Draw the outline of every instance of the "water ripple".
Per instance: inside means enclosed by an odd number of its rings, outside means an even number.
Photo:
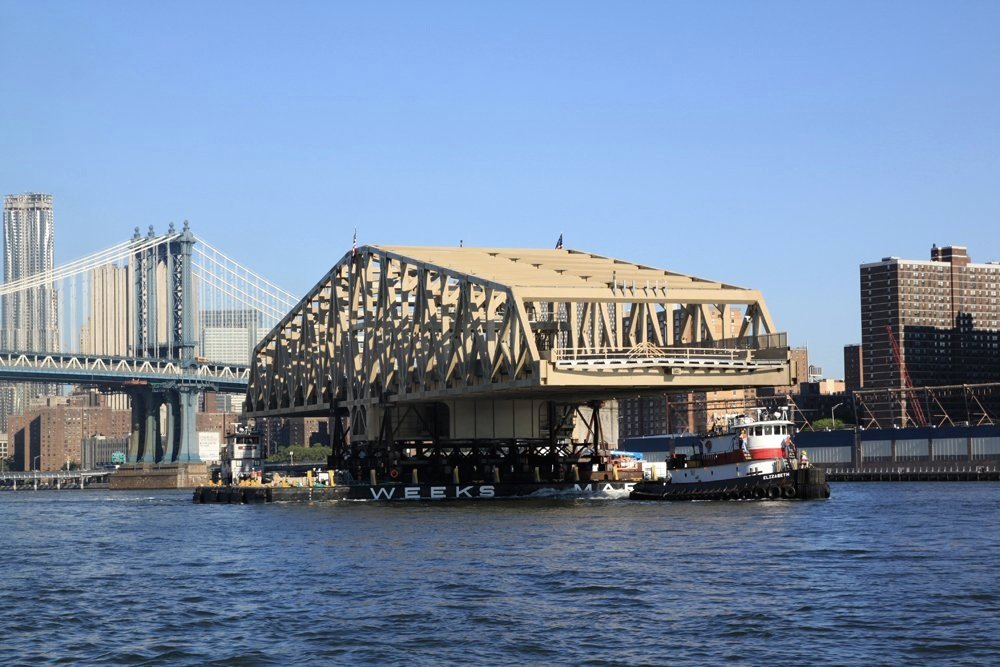
[[[994,664],[1000,662],[997,559],[1000,548],[998,486],[989,484],[837,484],[831,501],[811,503],[635,503],[613,498],[556,498],[447,505],[351,503],[195,506],[187,493],[25,492],[3,494],[0,533],[5,536],[5,613],[0,616],[0,664],[212,665],[517,663],[594,665],[731,664]]]

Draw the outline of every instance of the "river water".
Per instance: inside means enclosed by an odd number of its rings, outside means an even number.
[[[1000,483],[841,483],[828,501],[653,503],[604,498],[380,504],[349,502],[309,505],[194,505],[188,492],[22,491],[0,494],[4,606],[0,618],[0,664],[413,664],[891,664],[1000,664]]]

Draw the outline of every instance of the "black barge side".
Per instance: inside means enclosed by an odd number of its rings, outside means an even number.
[[[674,484],[668,481],[643,481],[635,485],[629,497],[634,500],[662,500],[666,501],[705,500],[824,499],[830,497],[830,487],[823,469],[810,467],[778,473],[692,484]]]

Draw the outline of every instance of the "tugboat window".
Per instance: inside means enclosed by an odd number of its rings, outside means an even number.
[[[764,435],[772,435],[772,427],[768,425],[764,427]]]

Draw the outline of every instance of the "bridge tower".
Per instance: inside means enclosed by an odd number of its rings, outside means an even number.
[[[196,241],[187,221],[179,234],[171,222],[164,242],[155,244],[144,243],[137,226],[132,241],[135,250],[131,257],[132,277],[134,284],[134,339],[132,345],[132,357],[175,360],[183,369],[195,365],[195,305],[193,295],[192,250]],[[145,464],[200,463],[197,444],[195,423],[200,387],[173,383],[161,386],[138,384],[128,389],[132,408],[132,431],[130,439],[130,461]],[[151,224],[146,239],[151,240],[157,238]],[[166,431],[162,436],[161,416],[165,411]]]

